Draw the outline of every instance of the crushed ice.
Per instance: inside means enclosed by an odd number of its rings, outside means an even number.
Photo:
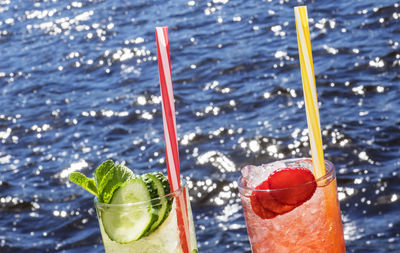
[[[244,179],[244,184],[248,187],[254,188],[260,184],[267,179],[270,174],[274,171],[280,168],[285,168],[285,164],[281,162],[278,161],[273,163],[260,165],[260,166],[249,165],[242,168],[241,172]]]

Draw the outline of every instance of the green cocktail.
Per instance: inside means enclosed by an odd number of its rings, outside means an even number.
[[[184,181],[181,188],[171,193],[168,181],[164,175],[158,172],[145,174],[138,176],[133,174],[126,166],[116,165],[111,161],[106,161],[95,170],[94,179],[89,178],[78,172],[71,174],[70,180],[81,186],[96,196],[95,203],[101,234],[106,252],[124,252],[147,253],[162,252],[179,253],[184,252],[180,232],[183,230],[178,228],[176,203],[179,198],[186,199],[187,210],[181,210],[188,213],[188,225],[186,230],[189,240],[184,242],[189,245],[189,253],[197,252],[197,245],[187,186]]]

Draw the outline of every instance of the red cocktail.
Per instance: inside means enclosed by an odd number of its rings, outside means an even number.
[[[345,252],[345,246],[337,192],[335,169],[332,163],[325,161],[326,173],[323,177],[315,179],[312,173],[312,160],[307,158],[300,158],[280,161],[260,166],[247,166],[242,169],[243,176],[239,178],[239,189],[249,237],[253,253],[267,252],[271,253],[296,252],[324,252]]]

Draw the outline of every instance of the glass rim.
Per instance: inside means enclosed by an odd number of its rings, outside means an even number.
[[[240,188],[242,189],[250,191],[265,192],[269,192],[280,191],[298,188],[302,187],[315,182],[318,187],[319,185],[318,183],[328,179],[328,178],[332,176],[335,170],[334,164],[328,160],[324,160],[327,172],[323,176],[307,183],[290,187],[273,189],[256,189],[252,187],[246,186],[242,184],[243,175],[240,176],[237,181],[239,190]],[[288,162],[304,160],[311,160],[312,162],[312,158],[306,157],[303,157],[299,158],[292,158],[281,160],[274,161],[263,165],[266,165],[272,164],[276,162]]]
[[[173,192],[170,192],[170,193],[160,197],[154,198],[151,199],[146,201],[142,201],[127,203],[115,204],[105,203],[99,202],[97,197],[94,198],[94,202],[95,206],[108,208],[109,207],[121,207],[138,206],[151,202],[156,201],[154,200],[159,200],[167,198],[172,198],[172,197],[180,194],[180,192],[183,192],[184,188],[187,187],[187,184],[185,180],[183,179],[181,179],[181,187]]]

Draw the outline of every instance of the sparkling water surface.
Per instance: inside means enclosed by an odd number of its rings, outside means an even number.
[[[252,0],[246,1],[212,0],[208,1],[110,0],[65,1],[57,0],[0,0],[0,252],[102,252],[103,248],[92,196],[66,180],[70,172],[79,171],[89,176],[105,158],[123,162],[135,172],[166,171],[155,35],[155,26],[168,26],[177,117],[181,170],[190,187],[191,201],[200,252],[251,252],[236,182],[242,167],[248,164],[257,165],[285,158],[310,156],[300,73],[293,6],[307,5],[308,9],[325,156],[336,165],[340,200],[347,248],[347,252],[398,252],[400,245],[400,174],[400,87],[400,7],[397,1],[322,1]]]

